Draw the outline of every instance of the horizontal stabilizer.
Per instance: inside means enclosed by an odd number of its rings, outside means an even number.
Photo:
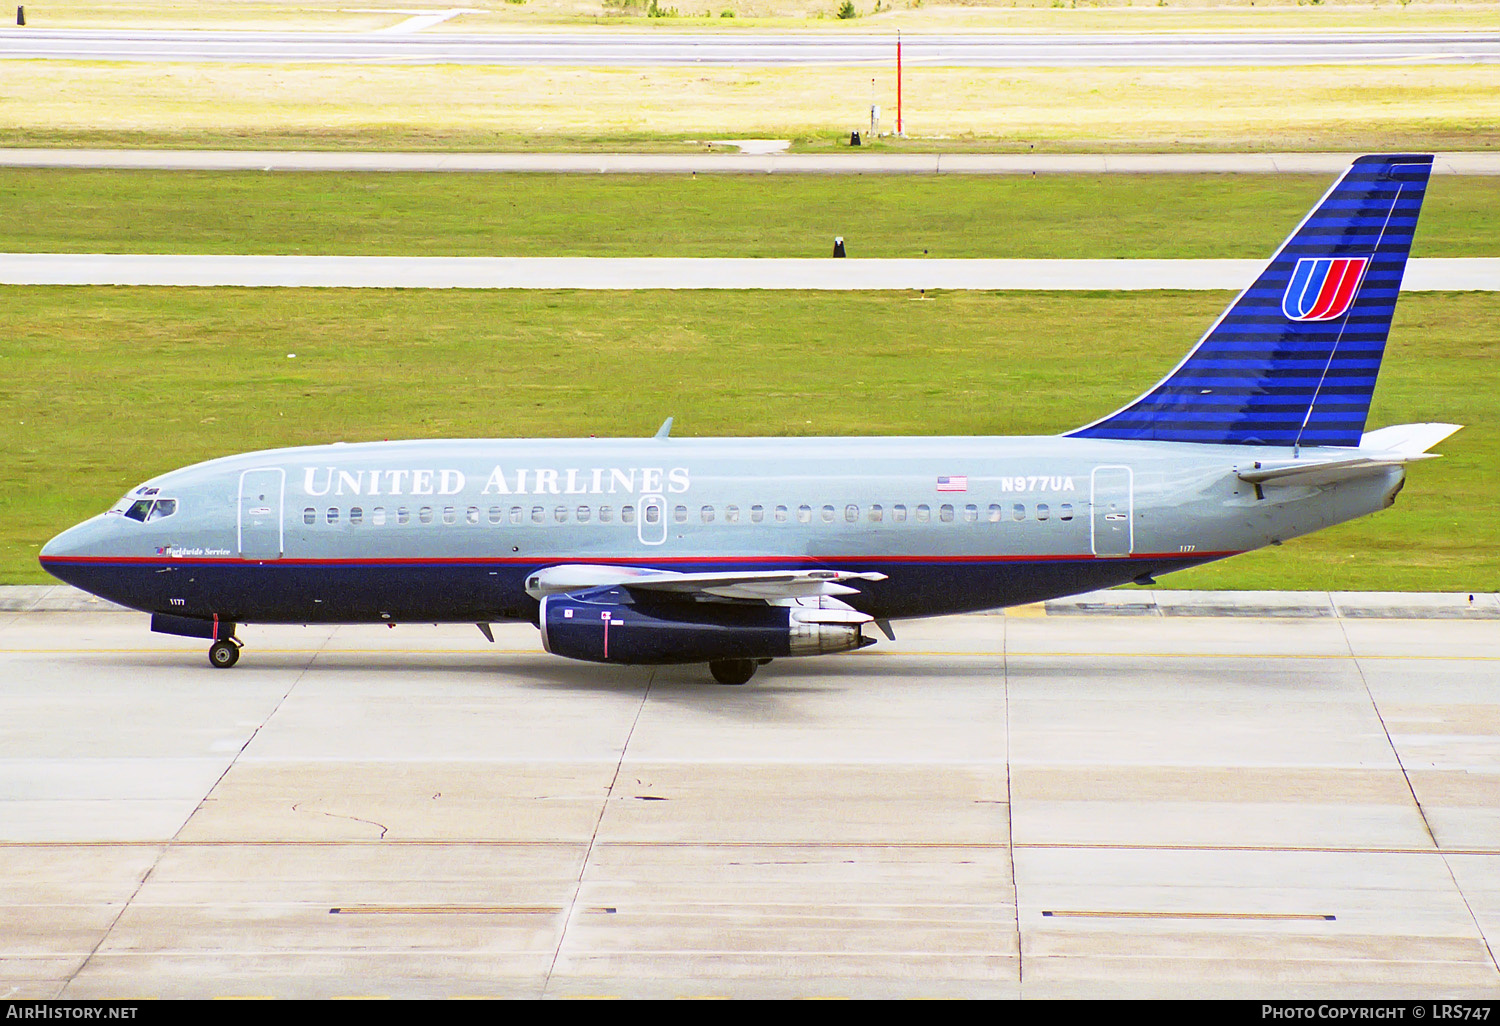
[[[1396,425],[1363,434],[1360,443],[1360,450],[1382,450],[1415,454],[1424,453],[1462,428],[1462,425],[1442,423],[1415,423],[1417,424]]]
[[[1364,434],[1359,448],[1347,456],[1333,459],[1303,459],[1287,461],[1257,461],[1249,468],[1237,470],[1237,477],[1256,485],[1281,483],[1312,486],[1333,483],[1438,456],[1426,451],[1459,429],[1460,425],[1430,423],[1393,426]]]
[[[1398,458],[1379,459],[1357,457],[1337,460],[1309,460],[1287,463],[1256,463],[1253,468],[1238,471],[1237,476],[1248,482],[1256,484],[1279,483],[1305,485],[1320,485],[1361,476],[1391,467],[1404,465],[1409,460]]]

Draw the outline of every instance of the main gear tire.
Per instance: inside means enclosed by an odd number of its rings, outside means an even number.
[[[710,661],[709,666],[711,674],[718,683],[724,685],[741,685],[749,681],[760,664],[756,659],[722,659]]]

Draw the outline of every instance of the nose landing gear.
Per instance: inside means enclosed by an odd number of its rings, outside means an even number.
[[[217,640],[209,649],[209,659],[211,666],[217,669],[227,669],[233,667],[239,659],[242,643],[233,638]]]

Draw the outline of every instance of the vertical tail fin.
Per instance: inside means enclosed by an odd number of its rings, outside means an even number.
[[[1256,281],[1237,298],[1178,366],[1143,396],[1110,416],[1069,433],[1073,437],[1184,441],[1227,444],[1359,446],[1433,159],[1431,155],[1382,155],[1358,157],[1278,251]]]

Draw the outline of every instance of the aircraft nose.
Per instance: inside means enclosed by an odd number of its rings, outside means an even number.
[[[55,536],[43,545],[38,557],[44,562],[48,559],[66,556],[72,553],[72,547],[67,538],[72,532],[72,528]]]
[[[91,528],[92,519],[61,532],[46,543],[39,552],[39,559],[45,569],[52,569],[48,565],[48,560],[62,560],[82,554],[90,537],[95,533]]]

